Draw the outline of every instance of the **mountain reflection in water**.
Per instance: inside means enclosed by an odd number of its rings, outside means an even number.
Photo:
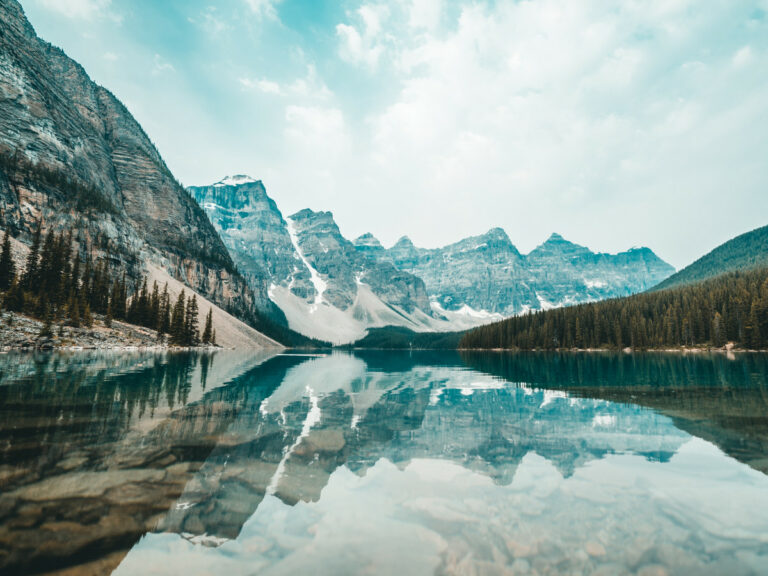
[[[768,518],[754,511],[768,508],[768,364],[764,356],[563,354],[337,353],[321,357],[286,356],[262,357],[221,352],[214,354],[141,354],[5,355],[0,361],[0,573],[43,573],[70,566],[73,574],[220,573],[465,573],[526,572],[682,573],[697,572],[765,573],[768,562]]]

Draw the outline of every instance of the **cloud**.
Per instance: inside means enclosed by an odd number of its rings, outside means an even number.
[[[117,22],[121,21],[121,16],[112,10],[112,0],[38,0],[39,4],[46,9],[57,13],[72,19],[93,20],[103,18],[107,18]]]
[[[119,57],[116,53],[112,52],[105,52],[103,56],[103,59],[109,62],[113,62],[118,61]]]
[[[219,15],[215,6],[209,6],[197,17],[191,17],[188,19],[190,22],[199,26],[210,36],[216,36],[224,32],[230,28],[229,24],[223,19]]]
[[[152,74],[156,76],[163,75],[170,72],[175,72],[175,67],[171,63],[166,60],[159,54],[154,55],[153,63]]]
[[[251,12],[261,19],[275,20],[278,18],[277,9],[277,5],[283,1],[281,0],[244,0]]]
[[[267,94],[282,94],[282,89],[278,83],[264,79],[257,79],[255,80],[247,78],[240,78],[239,81],[243,88],[249,90],[255,90]]]
[[[338,52],[340,57],[349,63],[366,67],[373,70],[377,67],[380,59],[386,48],[386,44],[392,39],[383,33],[385,24],[389,16],[389,9],[383,5],[363,4],[350,16],[358,23],[354,24],[339,23],[336,27],[336,33],[338,40]]]
[[[321,100],[327,99],[333,95],[327,86],[318,75],[316,68],[312,63],[306,66],[306,74],[282,85],[274,80],[263,78],[254,79],[245,77],[239,79],[239,83],[244,90],[255,91],[265,94],[268,94],[298,98],[320,99]]]
[[[306,143],[314,143],[326,145],[330,142],[341,143],[347,138],[347,128],[343,113],[340,109],[309,106],[303,106],[289,105],[285,111],[285,118],[287,125],[287,131],[290,136],[300,139]]]
[[[751,63],[753,57],[751,47],[749,46],[744,46],[737,51],[734,55],[732,61],[735,67],[739,68],[743,68],[747,66]]]
[[[408,20],[411,27],[416,28],[423,28],[432,31],[437,29],[441,21],[444,9],[443,0],[412,0],[407,8],[408,14]]]

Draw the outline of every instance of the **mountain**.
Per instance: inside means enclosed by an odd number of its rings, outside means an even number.
[[[671,276],[652,289],[660,290],[698,282],[723,274],[739,270],[748,270],[763,267],[768,267],[768,225],[743,234],[726,242],[700,258],[690,265]]]
[[[555,234],[528,255],[521,254],[501,227],[439,249],[419,249],[405,236],[388,250],[371,234],[365,234],[350,242],[342,235],[331,213],[305,209],[285,218],[273,199],[269,197],[262,182],[244,175],[228,177],[210,186],[191,187],[187,190],[205,210],[256,295],[262,311],[302,334],[340,344],[363,338],[369,329],[393,326],[417,332],[463,330],[531,310],[537,310],[631,294],[649,288],[675,271],[646,247],[617,254],[596,254]]]
[[[369,328],[391,325],[403,326],[419,331],[448,329],[448,322],[432,311],[425,286],[420,278],[396,268],[392,263],[375,259],[364,253],[342,235],[331,213],[304,209],[286,218],[268,195],[262,182],[245,176],[229,177],[211,186],[189,187],[189,192],[206,212],[221,236],[239,269],[244,275],[265,309],[272,317],[304,335],[336,343],[345,343],[363,337]]]
[[[88,244],[99,258],[107,258],[112,269],[126,271],[131,279],[146,273],[147,264],[155,265],[211,301],[241,317],[249,318],[257,314],[257,299],[237,271],[221,239],[203,211],[175,179],[152,142],[132,115],[112,93],[91,81],[84,69],[59,49],[38,38],[17,1],[5,0],[0,4],[0,212],[6,230],[28,244],[39,219],[45,231],[73,229],[79,244]]]
[[[556,233],[526,256],[519,252],[503,229],[495,228],[483,235],[468,238],[442,248],[432,249],[417,248],[407,237],[402,238],[389,250],[375,248],[376,244],[370,235],[364,237],[365,242],[358,245],[359,249],[423,279],[436,311],[460,311],[511,316],[533,310],[545,309],[627,295],[646,290],[674,272],[673,268],[655,255],[649,248],[639,248],[616,254],[594,253],[587,248],[570,242]]]

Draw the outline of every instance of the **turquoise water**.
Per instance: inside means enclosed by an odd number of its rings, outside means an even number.
[[[0,574],[43,573],[68,568],[68,574],[498,574],[768,574],[768,358],[761,355],[476,354],[367,352],[354,354],[255,356],[221,352],[214,354],[142,354],[3,355],[0,359]]]

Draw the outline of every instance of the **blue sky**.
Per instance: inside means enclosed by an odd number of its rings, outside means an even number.
[[[407,234],[420,246],[437,246],[502,225],[522,251],[528,251],[554,231],[596,250],[613,252],[645,244],[679,268],[734,235],[768,223],[768,0],[532,0],[523,2],[423,0],[362,1],[278,0],[21,0],[40,37],[60,46],[84,66],[94,80],[112,90],[141,122],[178,178],[186,184],[207,184],[237,172],[261,178],[286,215],[304,207],[333,211],[344,234],[351,238],[370,230],[386,245]]]

